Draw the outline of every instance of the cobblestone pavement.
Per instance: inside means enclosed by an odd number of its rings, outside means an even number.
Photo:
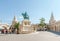
[[[41,31],[39,32],[28,34],[0,34],[0,41],[60,41],[60,36],[50,32],[45,31]]]

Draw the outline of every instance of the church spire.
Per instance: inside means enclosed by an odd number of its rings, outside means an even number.
[[[56,22],[53,15],[53,11],[51,14],[51,16],[49,22],[51,24]]]
[[[15,15],[12,22],[12,26],[13,25],[18,22],[16,18],[16,17]]]
[[[17,21],[17,20],[15,15],[13,21]]]
[[[53,12],[52,11],[50,20],[54,20]]]

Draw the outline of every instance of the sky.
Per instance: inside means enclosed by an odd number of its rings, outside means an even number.
[[[25,12],[27,12],[27,13],[29,16],[31,23],[36,24],[40,22],[40,20],[39,19],[43,17],[44,19],[45,17],[45,22],[48,23],[49,23],[49,20],[51,16],[51,12],[53,12],[54,16],[54,17],[56,20],[60,20],[60,0],[0,0],[0,22],[2,23],[6,23],[11,24],[14,17],[15,15],[17,19],[20,23],[23,19],[23,18],[21,14]]]

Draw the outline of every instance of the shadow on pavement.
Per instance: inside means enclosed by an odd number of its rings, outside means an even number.
[[[60,32],[53,31],[49,31],[47,32],[51,32],[57,35],[60,35]]]

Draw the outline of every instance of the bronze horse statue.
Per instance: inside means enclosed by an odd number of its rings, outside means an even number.
[[[27,12],[23,13],[22,14],[22,15],[24,19],[28,19],[29,21],[29,15],[28,17]]]

